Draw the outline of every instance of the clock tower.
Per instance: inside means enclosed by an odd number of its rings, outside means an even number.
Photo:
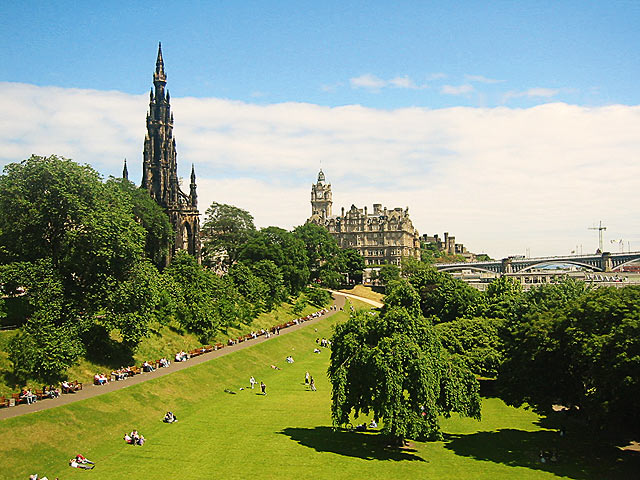
[[[321,169],[318,175],[317,183],[312,185],[311,197],[312,215],[319,215],[323,220],[326,219],[332,215],[332,201],[331,184],[325,184],[325,175]]]

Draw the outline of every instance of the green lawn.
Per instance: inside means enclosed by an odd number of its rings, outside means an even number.
[[[561,477],[583,479],[637,478],[638,464],[633,455],[606,449],[591,450],[578,435],[571,432],[564,438],[541,426],[539,417],[528,411],[506,407],[499,399],[484,399],[482,422],[454,417],[443,421],[444,442],[416,443],[404,450],[387,449],[379,437],[369,433],[335,432],[330,428],[330,388],[325,374],[330,351],[314,354],[315,338],[330,335],[332,322],[345,319],[345,313],[340,313],[328,320],[286,335],[276,336],[264,343],[170,375],[81,402],[0,422],[0,478],[20,479],[37,472],[50,478],[149,479],[321,479],[358,478],[385,479],[539,479]],[[88,472],[75,470],[66,465],[66,460],[77,453],[82,453],[97,463],[95,470]],[[121,436],[135,427],[149,440],[143,448],[125,445]],[[542,448],[557,448],[561,459],[555,464],[539,464],[536,453]],[[247,387],[250,374],[267,385],[267,396],[262,396]],[[304,385],[304,374],[307,370],[315,377],[318,392],[309,392]],[[172,410],[181,421],[172,425],[162,424],[161,419],[166,410]],[[293,365],[286,364],[285,357],[290,354],[296,359]],[[281,370],[271,369],[270,364],[276,364]]]

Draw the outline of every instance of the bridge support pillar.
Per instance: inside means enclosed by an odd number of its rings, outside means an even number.
[[[502,259],[502,266],[501,271],[504,275],[505,274],[513,273],[512,259],[510,258],[506,258]]]
[[[601,262],[601,267],[602,271],[607,272],[608,272],[612,271],[613,267],[613,261],[611,257],[611,253],[609,252],[604,252],[602,253]]]

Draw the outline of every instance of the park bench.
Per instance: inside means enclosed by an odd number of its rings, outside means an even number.
[[[224,347],[224,344],[220,343],[217,343],[215,346],[215,350],[216,350],[220,349]]]
[[[13,393],[12,396],[13,401],[14,399],[14,404],[17,405],[20,403],[26,403],[26,399],[21,397],[20,394],[21,393]]]
[[[10,406],[10,402],[9,399],[5,398],[4,396],[0,396],[0,407],[8,407]]]
[[[211,345],[207,345],[203,347],[207,353],[214,351],[216,349]]]
[[[48,398],[46,395],[44,390],[35,390],[35,394],[38,400],[42,400],[44,398]]]
[[[61,389],[62,393],[74,393],[79,390],[83,390],[83,384],[76,380],[72,382],[67,382],[69,386],[70,387],[66,388],[65,387],[61,385]]]

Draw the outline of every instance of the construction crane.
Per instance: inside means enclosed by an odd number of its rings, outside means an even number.
[[[593,230],[598,230],[599,232],[599,250],[602,254],[603,250],[603,234],[602,232],[608,227],[603,227],[602,225],[602,221],[599,221],[599,226],[589,227],[587,228]]]

